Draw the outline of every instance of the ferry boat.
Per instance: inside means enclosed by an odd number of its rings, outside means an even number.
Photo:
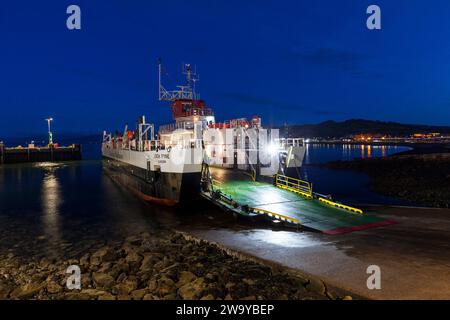
[[[162,83],[162,64],[158,62],[159,100],[170,101],[174,123],[160,126],[156,134],[154,124],[147,122],[145,116],[140,116],[135,130],[130,130],[126,124],[123,133],[103,133],[102,154],[104,161],[104,168],[109,175],[147,201],[167,205],[192,202],[198,199],[202,184],[202,176],[210,166],[247,171],[256,179],[263,176],[272,177],[277,173],[288,168],[299,168],[306,150],[302,139],[279,139],[274,130],[264,129],[261,125],[261,118],[255,116],[250,120],[243,118],[216,123],[213,110],[209,108],[195,91],[195,83],[199,80],[189,64],[184,65],[183,73],[186,77],[186,83],[175,90],[167,90]]]

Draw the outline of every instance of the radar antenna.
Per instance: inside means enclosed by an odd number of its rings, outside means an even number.
[[[177,86],[178,90],[167,90],[162,84],[162,67],[161,58],[158,61],[158,80],[159,96],[159,100],[164,100],[173,101],[182,99],[189,100],[195,100],[197,96],[195,92],[195,83],[199,80],[197,77],[196,72],[192,72],[190,64],[184,64],[183,68],[183,72],[186,76],[186,85]],[[194,84],[192,87],[192,82]]]

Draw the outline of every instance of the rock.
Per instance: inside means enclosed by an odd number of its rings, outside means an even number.
[[[347,295],[348,296],[345,296],[341,299],[344,300],[353,300],[353,298],[352,297]]]
[[[90,258],[90,263],[95,266],[99,265],[103,262],[110,262],[115,260],[118,259],[118,255],[111,248],[107,247],[103,247],[95,252]]]
[[[71,292],[64,295],[63,299],[70,300],[90,300],[90,296],[86,294],[83,294],[75,292]]]
[[[174,281],[168,277],[164,275],[158,280],[158,289],[157,289],[159,297],[160,296],[165,296],[169,294],[172,294],[176,292],[176,289]]]
[[[233,300],[233,299],[230,294],[227,294],[224,299],[225,300]]]
[[[92,286],[92,275],[89,273],[83,273],[81,277],[81,287],[84,288],[91,288]],[[64,286],[66,282],[64,280]]]
[[[200,300],[215,300],[215,298],[212,294],[208,294],[208,295],[202,297]]]
[[[125,272],[121,273],[117,278],[116,281],[120,283],[121,282],[122,282],[127,278],[127,274]]]
[[[107,292],[101,290],[91,289],[84,289],[79,293],[87,295],[91,298],[98,298],[100,296],[107,294]]]
[[[217,282],[213,282],[213,283],[208,284],[205,291],[205,294],[211,294],[216,297],[224,297],[225,294],[223,285]]]
[[[128,279],[121,283],[120,283],[114,287],[120,296],[121,295],[128,295],[137,288],[137,281]]]
[[[45,284],[31,283],[29,283],[25,285],[17,288],[11,292],[11,298],[22,299],[27,299],[31,298],[35,295],[41,290],[45,287]]]
[[[145,296],[144,294],[143,300],[155,300],[153,295],[151,294],[146,294]]]
[[[225,286],[226,290],[231,291],[236,284],[231,282],[229,282],[225,284]]]
[[[161,299],[166,300],[176,300],[177,296],[175,293],[171,293],[171,294],[166,295]]]
[[[103,294],[99,296],[98,295],[98,300],[116,300],[116,297],[113,295],[109,293],[105,293]]]
[[[134,236],[130,236],[125,239],[126,242],[132,245],[141,245],[142,243],[142,237],[138,235],[132,235]]]
[[[314,278],[310,278],[309,281],[309,282],[306,287],[309,291],[317,293],[325,296],[326,288],[323,282],[320,280]]]
[[[257,300],[257,297],[255,296],[248,296],[246,297],[245,297],[239,300]],[[282,300],[286,300],[288,299],[284,299]]]
[[[141,246],[142,251],[147,252],[151,251],[154,247],[154,243],[152,241],[148,240],[143,240]]]
[[[242,280],[243,282],[250,286],[254,286],[256,283],[256,281],[252,279],[248,279],[246,278]]]
[[[205,275],[205,279],[211,282],[216,282],[218,279],[218,274],[216,273],[208,273]]]
[[[7,283],[0,282],[0,300],[7,299],[12,289],[12,285],[11,285]]]
[[[130,269],[128,264],[125,261],[125,259],[122,259],[120,260],[112,266],[110,273],[114,278],[116,278],[122,273],[128,273]]]
[[[136,269],[140,268],[141,262],[143,259],[137,252],[133,251],[131,251],[126,257],[125,261],[128,263],[131,268]]]
[[[47,291],[48,293],[53,294],[60,293],[63,289],[63,287],[59,285],[59,284],[54,281],[51,281],[47,283]]]
[[[49,267],[50,263],[50,261],[49,260],[44,258],[45,259],[41,259],[40,263],[39,261],[39,266],[41,269],[45,269]]]
[[[94,272],[92,275],[93,279],[94,282],[97,287],[106,288],[104,289],[109,289],[113,286],[114,282],[114,278],[110,275],[103,273],[98,272]]]
[[[146,294],[147,293],[146,289],[138,289],[140,290],[135,290],[131,292],[131,296],[133,300],[139,300],[143,299],[143,298]]]
[[[179,288],[178,293],[184,300],[195,300],[199,298],[202,294],[205,289],[205,285],[204,280],[203,278],[198,278],[191,282],[190,282]]]
[[[179,275],[179,279],[176,285],[177,287],[178,288],[179,288],[190,282],[194,281],[197,277],[196,275],[189,271],[181,271]]]
[[[86,254],[82,257],[80,259],[80,265],[84,267],[84,266],[88,266],[89,265],[90,255],[88,252],[87,254]]]
[[[191,266],[191,271],[196,275],[200,277],[204,275],[205,273],[205,266],[201,263],[196,263],[192,268]]]
[[[154,259],[152,255],[145,255],[142,261],[140,268],[140,270],[148,270],[152,268],[154,264]]]
[[[153,279],[150,279],[149,283],[148,281],[148,290],[153,293],[156,292],[157,288],[158,288],[158,284],[157,280]]]

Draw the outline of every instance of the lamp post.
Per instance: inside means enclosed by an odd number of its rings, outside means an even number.
[[[48,130],[49,142],[49,146],[52,146],[53,144],[52,134],[51,129],[51,123],[53,120],[53,118],[49,118],[45,119],[47,121],[48,125]]]

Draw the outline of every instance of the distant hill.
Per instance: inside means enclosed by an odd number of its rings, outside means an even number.
[[[315,137],[320,138],[333,138],[344,137],[357,134],[379,134],[395,136],[404,136],[416,133],[427,133],[436,132],[450,134],[450,126],[433,126],[409,124],[404,124],[393,122],[374,121],[370,120],[356,119],[352,119],[341,122],[331,121],[326,121],[318,124],[292,125],[285,126],[280,128],[280,135],[292,137],[302,137],[311,138]]]

